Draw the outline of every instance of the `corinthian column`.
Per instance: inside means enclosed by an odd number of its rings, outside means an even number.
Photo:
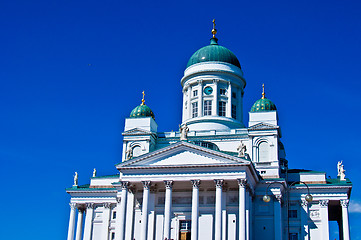
[[[121,194],[121,198],[116,200],[118,201],[117,205],[116,228],[116,240],[122,240],[124,239],[125,227],[126,207],[127,202],[127,198],[128,188],[129,182],[125,181],[122,181],[121,184],[122,189]]]
[[[349,200],[347,199],[343,200],[340,200],[340,202],[342,209],[342,223],[343,239],[346,240],[350,240],[349,225],[348,214],[348,210]]]
[[[86,206],[86,215],[85,220],[84,233],[83,240],[91,240],[92,232],[92,224],[94,208],[94,203],[87,203]]]
[[[191,230],[191,240],[197,240],[198,238],[198,227],[199,209],[199,190],[200,180],[191,180],[193,188],[192,193],[192,211]]]
[[[245,240],[246,238],[246,209],[245,204],[246,198],[245,200],[246,190],[246,186],[247,182],[246,179],[237,179],[239,187],[239,240]]]
[[[141,228],[141,240],[147,240],[147,235],[148,217],[148,209],[149,195],[149,191],[151,183],[150,181],[142,181],[143,187],[143,194],[142,209]]]
[[[78,216],[77,223],[76,236],[76,240],[81,240],[82,236],[83,220],[83,218],[84,208],[80,207],[78,207]]]
[[[329,231],[328,214],[328,206],[329,200],[320,200],[319,203],[320,207],[321,223],[322,239],[329,239]]]
[[[73,240],[74,238],[75,221],[75,215],[76,205],[75,203],[71,203],[69,204],[71,209],[70,214],[69,222],[68,233],[67,240]]]
[[[280,240],[282,240],[282,235],[283,237],[282,230],[282,211],[281,206],[282,196],[280,195],[275,195],[274,208],[274,214],[275,232],[275,239]]]
[[[169,180],[165,181],[164,181],[166,189],[165,194],[165,200],[164,219],[164,227],[163,238],[166,239],[170,239],[170,226],[171,216],[172,198],[172,189],[173,181]]]
[[[215,179],[217,180],[214,180],[216,185],[216,194],[215,213],[215,240],[221,240],[222,236],[222,194],[223,180],[219,179]]]
[[[109,203],[104,203],[104,209],[102,217],[103,222],[103,226],[102,239],[108,239],[109,235],[109,225],[111,209],[111,204]]]

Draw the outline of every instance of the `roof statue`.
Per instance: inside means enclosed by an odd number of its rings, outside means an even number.
[[[238,157],[243,157],[241,158],[245,157],[245,154],[247,153],[245,153],[247,149],[246,150],[246,145],[242,142],[244,141],[240,141],[240,145],[237,147]]]
[[[92,177],[96,177],[96,172],[97,174],[96,168],[93,169],[93,173]]]
[[[180,136],[180,140],[183,141],[187,141],[187,135],[189,131],[189,127],[188,129],[186,122],[184,125],[179,125]]]
[[[126,151],[126,160],[128,160],[132,158],[133,156],[133,149],[130,144],[129,144]]]
[[[338,161],[337,165],[338,175],[337,175],[339,179],[339,180],[344,181],[346,180],[345,175],[346,170],[345,170],[343,165],[342,162],[343,161]]]
[[[79,173],[75,172],[74,177],[74,182],[73,186],[78,186],[78,174]]]

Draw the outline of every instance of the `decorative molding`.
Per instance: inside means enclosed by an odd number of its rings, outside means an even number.
[[[104,202],[104,207],[108,209],[111,207],[111,203],[107,202],[105,204]]]
[[[255,125],[254,125],[248,129],[251,130],[264,130],[277,129],[280,127],[272,124],[264,123],[259,123]]]
[[[344,199],[346,200],[340,200],[340,205],[344,208],[348,208],[349,204],[349,199]]]
[[[191,180],[191,181],[193,188],[194,188],[198,189],[200,185],[201,181],[199,180]]]
[[[172,189],[173,184],[173,180],[164,180],[165,188],[168,189]]]
[[[222,179],[215,179],[214,181],[216,185],[216,188],[222,188],[223,186],[224,180]]]
[[[147,190],[149,190],[150,189],[151,181],[141,181],[143,185],[143,188]]]
[[[320,207],[328,207],[329,201],[330,200],[319,200],[319,203]]]
[[[247,180],[245,179],[237,179],[237,180],[239,187],[242,187],[243,188],[247,187]]]

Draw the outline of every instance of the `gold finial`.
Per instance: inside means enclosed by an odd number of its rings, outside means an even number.
[[[265,91],[264,84],[262,84],[263,91],[262,94],[262,99],[265,99]]]
[[[140,105],[144,105],[145,101],[144,96],[145,98],[145,93],[146,92],[142,91],[143,98],[142,99],[142,104]]]
[[[215,33],[216,35],[217,31],[215,28],[216,24],[215,23],[215,19],[213,19],[212,23],[213,21],[213,28],[211,32],[212,32],[213,36],[214,39],[215,37]]]

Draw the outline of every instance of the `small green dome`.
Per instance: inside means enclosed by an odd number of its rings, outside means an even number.
[[[259,112],[272,111],[277,110],[275,104],[270,100],[264,97],[262,97],[262,98],[256,101],[253,105],[251,109],[251,112]]]
[[[187,68],[192,65],[203,62],[224,62],[229,63],[240,68],[241,68],[239,61],[233,52],[232,52],[228,49],[222,46],[218,45],[217,40],[218,42],[217,38],[213,37],[211,41],[210,45],[204,47],[195,52],[188,61]]]
[[[143,103],[142,104],[133,109],[131,113],[130,114],[130,118],[136,118],[149,117],[153,117],[151,118],[155,119],[154,114],[150,108]]]

